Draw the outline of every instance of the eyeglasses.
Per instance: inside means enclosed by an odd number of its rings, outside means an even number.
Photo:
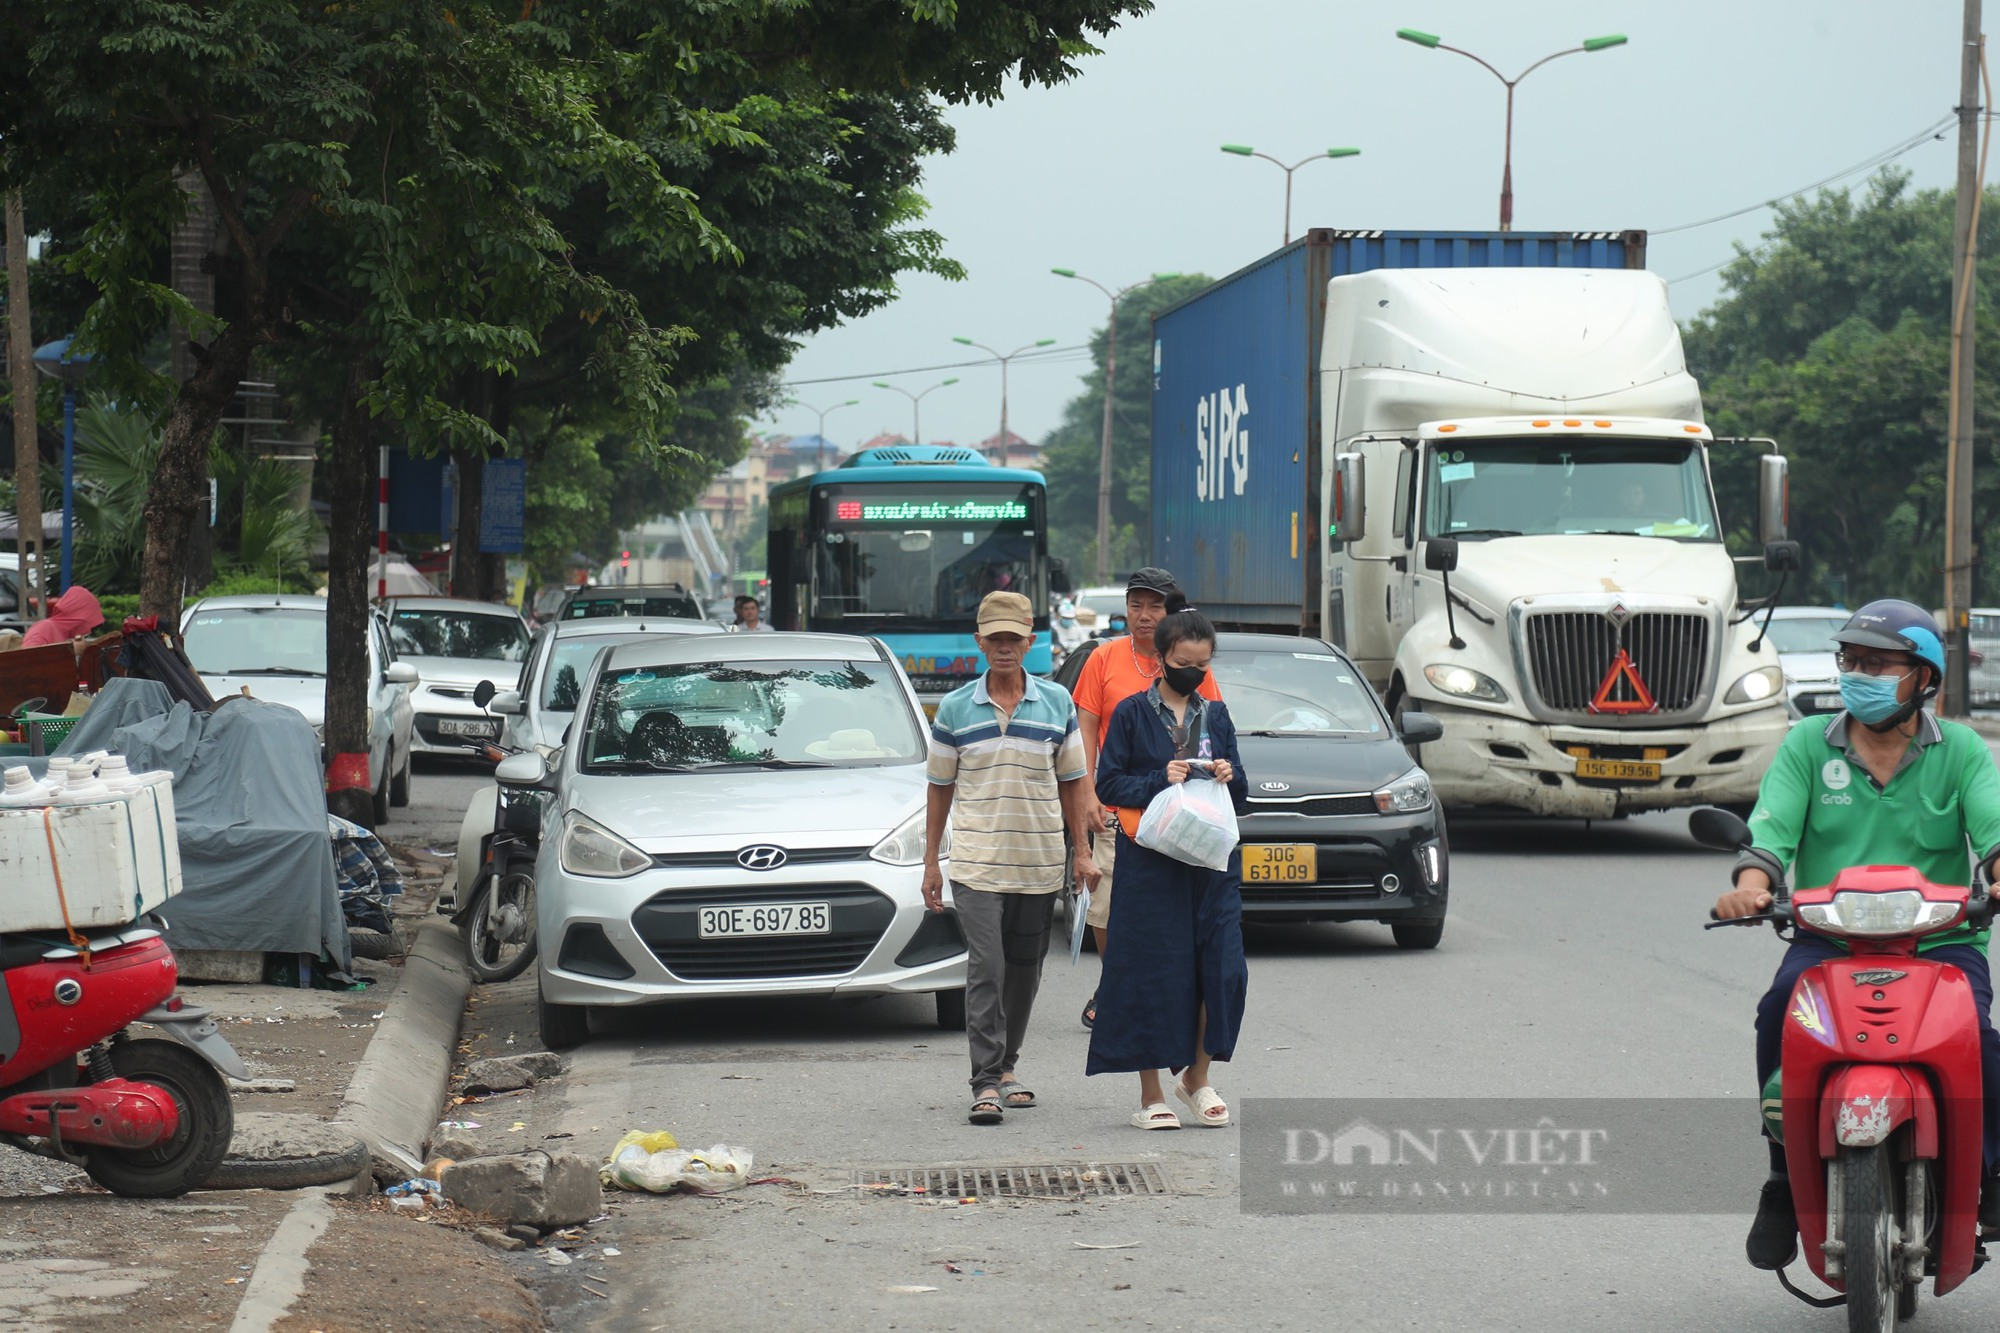
[[[1899,675],[1904,674],[1915,665],[1909,659],[1878,656],[1862,657],[1843,652],[1836,653],[1836,665],[1841,672],[1852,672],[1873,676],[1880,676],[1894,672]]]

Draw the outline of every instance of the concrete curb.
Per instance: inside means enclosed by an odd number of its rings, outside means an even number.
[[[446,1095],[470,984],[462,964],[457,932],[434,918],[420,922],[397,989],[355,1069],[340,1111],[332,1123],[366,1143],[374,1160],[415,1176],[421,1165],[421,1152]],[[331,1217],[324,1188],[304,1191],[260,1253],[253,1277],[231,1324],[231,1333],[264,1333],[288,1314],[305,1289],[307,1250],[325,1230]],[[367,1192],[372,1184],[366,1171],[356,1178],[357,1192]]]

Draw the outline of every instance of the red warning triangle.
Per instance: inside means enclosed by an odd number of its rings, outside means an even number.
[[[1657,712],[1657,705],[1649,689],[1639,674],[1627,650],[1621,647],[1607,670],[1590,704],[1590,712],[1609,714],[1633,714]],[[1627,688],[1621,691],[1621,681]]]

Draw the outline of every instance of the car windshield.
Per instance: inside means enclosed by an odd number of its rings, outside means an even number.
[[[324,677],[326,669],[326,614],[319,609],[295,607],[210,608],[196,612],[182,635],[184,650],[198,673],[211,675],[274,674]]]
[[[636,617],[666,617],[700,619],[704,618],[698,602],[691,595],[670,593],[626,597],[614,594],[581,594],[564,609],[563,618],[571,620],[597,618]]]
[[[1216,653],[1211,664],[1231,717],[1239,733],[1359,738],[1383,735],[1384,722],[1368,685],[1356,670],[1338,656],[1327,652],[1230,648]]]
[[[582,681],[598,651],[606,646],[624,641],[623,636],[603,636],[559,638],[552,645],[542,674],[540,706],[544,709],[561,712],[574,712],[580,702]]]
[[[1602,533],[1706,541],[1719,541],[1702,455],[1694,443],[1606,439],[1575,442],[1563,438],[1503,439],[1434,442],[1428,449],[1424,536],[1477,539],[1505,536]]]
[[[893,666],[873,661],[733,661],[629,667],[602,677],[588,713],[581,760],[586,771],[635,771],[751,767],[854,768],[921,762],[926,753],[924,738]]]
[[[470,611],[397,607],[390,619],[391,642],[399,654],[451,658],[520,662],[526,650],[529,636],[519,617],[510,613],[483,613]]]
[[[1844,615],[1821,617],[1772,618],[1769,628],[1769,636],[1777,652],[1782,654],[1801,653],[1830,653],[1836,650],[1831,636],[1847,623],[1848,617]]]
[[[828,522],[814,562],[811,614],[813,624],[866,633],[969,627],[982,597],[997,590],[1023,593],[1038,608],[1046,605],[1046,570],[1038,550],[1039,490],[1014,483],[963,484],[947,493],[918,493],[906,487],[892,491],[879,486],[829,485],[824,493]]]

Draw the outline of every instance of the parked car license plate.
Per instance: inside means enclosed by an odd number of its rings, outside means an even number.
[[[698,931],[701,938],[814,934],[830,934],[830,905],[825,902],[810,903],[779,903],[754,906],[706,906],[699,909]]]
[[[1817,712],[1834,712],[1839,711],[1845,707],[1842,696],[1837,693],[1821,694],[1810,696],[1810,707]]]
[[[1242,878],[1245,883],[1309,884],[1317,880],[1317,847],[1312,844],[1245,844],[1242,849]]]
[[[497,733],[497,723],[481,719],[459,719],[445,718],[438,721],[438,733],[443,735],[490,738]]]
[[[1576,764],[1576,775],[1580,778],[1607,779],[1613,780],[1655,782],[1661,779],[1661,765],[1657,762],[1593,759],[1577,759]]]

